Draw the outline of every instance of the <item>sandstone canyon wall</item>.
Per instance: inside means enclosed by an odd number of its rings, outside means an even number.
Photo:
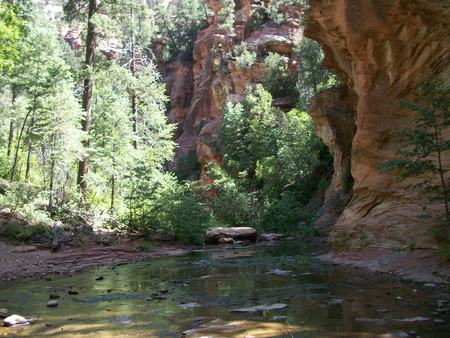
[[[443,215],[440,206],[428,205],[422,194],[404,188],[412,181],[399,181],[395,175],[380,174],[379,167],[383,161],[395,158],[395,150],[399,142],[393,134],[394,129],[411,127],[415,115],[399,106],[400,99],[415,101],[420,100],[416,94],[417,84],[427,76],[441,74],[448,79],[450,74],[449,58],[450,52],[450,1],[444,0],[311,0],[308,26],[305,35],[319,42],[325,52],[325,65],[338,73],[344,81],[343,88],[322,93],[313,100],[311,109],[317,132],[334,153],[335,172],[332,184],[327,193],[326,211],[333,217],[333,206],[344,203],[345,209],[332,228],[331,239],[337,248],[351,249],[372,247],[385,248],[435,248],[436,244],[430,234],[430,227],[439,223]],[[352,192],[347,193],[343,187],[348,176],[349,164],[351,162],[351,177],[354,181]],[[450,156],[447,152],[444,159],[446,167],[450,166]],[[337,205],[338,214],[342,206]]]
[[[184,61],[179,58],[165,67],[162,72],[165,76],[171,103],[169,115],[172,121],[178,124],[177,142],[179,146],[177,156],[179,158],[186,155],[191,149],[195,148],[202,169],[201,180],[208,181],[204,168],[206,164],[214,161],[220,163],[221,154],[218,145],[218,135],[220,128],[221,118],[227,101],[236,102],[242,100],[247,87],[261,82],[264,75],[264,57],[271,51],[290,57],[295,45],[302,37],[303,33],[300,24],[300,12],[298,7],[289,7],[285,9],[289,18],[285,23],[279,25],[269,20],[253,28],[251,14],[260,0],[244,0],[236,1],[236,7],[234,32],[230,33],[220,28],[218,17],[222,4],[218,1],[211,0],[205,2],[214,13],[214,17],[210,19],[208,27],[198,33],[193,52],[193,61]],[[256,63],[249,69],[239,69],[233,56],[234,47],[242,42],[246,42],[248,46],[256,51],[258,56]],[[288,98],[278,98],[274,102],[279,104],[281,108],[289,108],[290,102]],[[290,64],[294,69],[296,64]]]

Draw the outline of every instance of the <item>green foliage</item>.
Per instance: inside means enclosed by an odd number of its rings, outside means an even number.
[[[382,172],[396,171],[401,180],[409,178],[419,177],[418,182],[411,184],[407,188],[419,189],[429,195],[432,202],[438,201],[443,202],[448,226],[448,236],[450,240],[450,217],[448,204],[449,198],[449,186],[448,175],[449,169],[443,160],[443,153],[450,151],[450,141],[446,136],[446,131],[450,125],[450,89],[441,78],[437,78],[423,82],[419,86],[419,92],[421,103],[415,103],[408,101],[401,101],[402,105],[407,109],[416,113],[414,128],[399,130],[395,133],[400,143],[395,154],[400,158],[384,162],[381,167]]]
[[[237,182],[230,177],[225,171],[220,168],[213,161],[208,168],[209,176],[215,181],[206,189],[211,191],[214,195],[211,202],[213,213],[217,221],[234,226],[250,226],[255,224],[255,215],[253,211],[251,194],[247,193],[242,187],[238,186]]]
[[[312,97],[322,90],[338,85],[339,81],[335,75],[321,65],[324,57],[323,52],[320,46],[316,41],[304,38],[298,46],[296,47],[295,54],[299,64],[299,72],[298,76],[297,89],[299,93],[299,101],[298,103],[300,110],[307,111],[309,107],[309,103]]]
[[[233,53],[235,57],[237,69],[249,69],[255,64],[257,57],[256,52],[249,49],[247,43],[243,42],[239,45],[235,46]]]
[[[269,52],[268,56],[265,58],[264,62],[266,70],[264,74],[263,83],[264,88],[270,92],[272,96],[276,98],[290,96],[294,98],[298,97],[297,96],[296,83],[295,75],[288,68],[289,58],[283,56],[277,53]]]
[[[181,181],[192,179],[196,179],[200,176],[201,167],[197,157],[197,153],[195,148],[189,150],[186,154],[178,158],[176,165],[175,173],[178,179]]]
[[[309,223],[311,214],[303,208],[317,190],[322,177],[314,171],[319,165],[330,166],[329,159],[321,154],[324,147],[315,136],[311,119],[308,114],[295,110],[285,114],[272,106],[272,96],[259,84],[254,91],[248,90],[243,102],[235,105],[228,103],[222,120],[221,137],[224,155],[223,166],[225,173],[216,176],[218,196],[213,202],[213,209],[217,217],[233,224],[239,224],[237,220],[227,215],[233,208],[239,216],[249,218],[267,230],[299,231],[298,224],[302,221]],[[222,198],[227,202],[214,207]],[[233,207],[227,210],[225,203]],[[240,203],[233,203],[233,198]],[[249,205],[253,210],[248,210]]]
[[[3,2],[0,5],[0,72],[7,72],[13,70],[14,62],[19,58],[20,52],[19,42],[25,32],[25,22],[18,16],[19,6]]]
[[[233,0],[220,0],[220,1],[223,5],[218,14],[219,18],[219,27],[231,33],[234,31],[235,11],[235,1]]]
[[[165,61],[169,61],[179,55],[188,60],[192,59],[192,54],[193,46],[197,32],[206,27],[208,18],[211,14],[205,4],[202,0],[184,1],[186,0],[178,0],[168,2],[160,1],[156,6],[156,11],[154,19],[158,24],[156,28],[159,35],[155,36],[155,40],[163,43],[163,48],[161,58]]]
[[[161,174],[156,178],[152,175],[153,181],[141,177],[146,174],[142,171],[134,176],[133,180],[134,184],[133,191],[133,195],[129,197],[131,215],[128,219],[130,227],[137,229],[144,234],[153,235],[158,233],[167,234],[175,236],[178,240],[201,244],[203,240],[204,231],[209,224],[209,217],[198,191],[185,184],[179,183],[171,174]]]

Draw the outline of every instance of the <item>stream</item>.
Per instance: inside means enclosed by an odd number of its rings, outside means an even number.
[[[46,279],[18,282],[0,286],[0,308],[7,308],[12,313],[37,318],[32,325],[18,328],[0,328],[0,336],[41,337],[291,337],[450,337],[449,288],[429,284],[415,283],[324,263],[314,258],[314,254],[307,244],[296,241],[280,241],[267,244],[256,244],[242,247],[222,246],[202,250],[180,257],[160,258],[118,266],[105,266],[70,275],[52,276]],[[59,295],[57,307],[46,307],[50,293]]]

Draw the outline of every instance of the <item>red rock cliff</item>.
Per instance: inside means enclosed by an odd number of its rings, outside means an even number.
[[[182,156],[195,146],[197,153],[197,157],[203,168],[208,163],[213,161],[220,162],[220,155],[218,149],[218,133],[220,129],[220,123],[226,101],[236,102],[242,99],[246,88],[260,82],[264,74],[264,58],[270,50],[287,56],[291,55],[294,45],[303,37],[299,22],[300,18],[298,8],[288,8],[289,19],[282,26],[269,21],[255,28],[251,28],[251,13],[260,0],[244,0],[236,1],[236,9],[234,33],[228,33],[219,27],[217,15],[221,7],[221,2],[213,0],[205,2],[215,14],[207,28],[198,33],[193,52],[193,65],[183,64],[177,61],[169,66],[167,80],[172,107],[169,116],[180,125],[178,141],[179,146],[178,151],[178,157]],[[236,62],[232,54],[234,47],[244,41],[256,51],[258,56],[257,61],[250,69],[238,69]],[[201,178],[204,182],[208,180],[203,169]],[[192,73],[188,70],[192,66]]]
[[[450,4],[448,0],[310,0],[309,26],[304,34],[320,42],[325,52],[325,65],[337,71],[344,80],[346,93],[325,93],[313,101],[312,111],[319,134],[335,153],[335,175],[329,194],[335,197],[342,187],[342,174],[346,161],[351,161],[351,172],[354,182],[351,199],[333,227],[331,240],[339,247],[355,248],[372,246],[386,248],[414,246],[420,248],[432,248],[436,246],[429,233],[430,227],[438,223],[442,214],[440,206],[429,205],[423,210],[426,203],[420,193],[404,189],[409,182],[401,182],[393,175],[380,174],[379,167],[383,161],[394,158],[397,142],[393,134],[394,129],[409,127],[413,121],[413,113],[406,111],[398,105],[401,98],[417,102],[416,85],[427,75],[443,74],[448,77],[450,73],[449,61],[450,49]],[[345,123],[332,116],[333,111],[343,112],[340,117],[349,118],[349,111],[354,112],[354,137]],[[448,168],[450,155],[446,154],[445,161]]]

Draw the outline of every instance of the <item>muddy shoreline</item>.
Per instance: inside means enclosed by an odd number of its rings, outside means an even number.
[[[152,247],[145,250],[141,249],[142,243],[133,238],[123,238],[119,242],[109,245],[95,244],[91,244],[84,246],[64,246],[56,252],[30,245],[15,245],[11,243],[0,241],[0,285],[5,283],[27,279],[50,278],[52,274],[68,274],[77,272],[87,268],[105,265],[119,265],[152,258],[159,257],[179,256],[191,252],[194,248],[175,243],[156,243]]]

